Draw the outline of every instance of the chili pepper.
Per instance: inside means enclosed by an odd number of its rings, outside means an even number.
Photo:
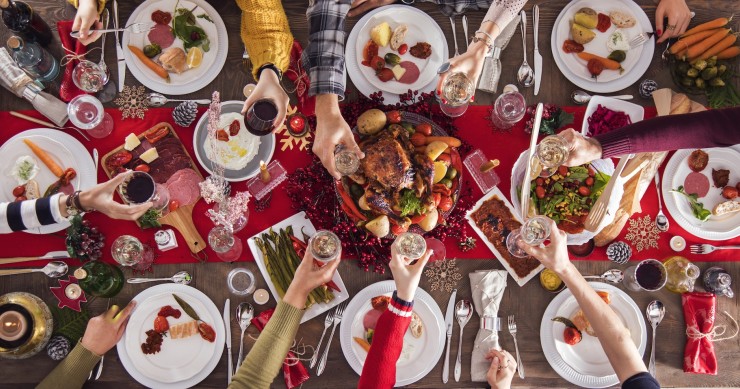
[[[340,195],[342,199],[342,207],[345,212],[351,217],[353,217],[363,221],[367,221],[367,217],[361,212],[357,208],[354,201],[349,194],[345,191],[343,186],[341,182],[337,182],[337,190]]]
[[[325,284],[328,288],[333,290],[337,292],[341,292],[340,288],[331,280]]]

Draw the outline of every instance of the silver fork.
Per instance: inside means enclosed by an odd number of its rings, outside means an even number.
[[[346,303],[340,305],[336,308],[334,312],[333,325],[331,333],[323,354],[320,360],[316,371],[316,375],[319,376],[322,374],[326,366],[328,354],[333,337],[337,326],[341,321],[344,310],[346,307]]]
[[[690,250],[692,254],[708,254],[716,250],[735,249],[740,249],[740,245],[720,246],[715,246],[708,244],[696,244],[690,246]]]
[[[333,321],[333,311],[327,314],[325,320],[324,329],[321,336],[317,346],[310,361],[310,368],[313,368],[316,364],[318,357],[319,350],[327,330],[331,325]]]
[[[517,361],[517,369],[519,373],[520,378],[524,380],[525,376],[524,369],[521,360],[516,337],[517,329],[514,317],[514,315],[508,315],[508,329],[514,340],[515,345],[515,349]]]
[[[128,31],[132,33],[137,34],[146,33],[152,30],[157,24],[153,22],[141,22],[139,23],[134,23],[124,28],[112,29],[90,30],[91,34],[96,32],[103,33],[117,32]],[[69,34],[75,38],[79,38],[79,31],[73,31]]]
[[[653,37],[654,33],[652,32],[642,32],[630,40],[629,44],[631,48],[635,48],[640,46],[647,42],[647,41]]]

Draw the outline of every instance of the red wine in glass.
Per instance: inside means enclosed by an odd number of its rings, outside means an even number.
[[[150,175],[143,172],[137,172],[132,173],[130,178],[122,184],[121,191],[124,198],[131,204],[141,204],[153,199],[155,192],[155,183],[153,179]]]
[[[274,102],[270,99],[261,99],[254,103],[247,112],[245,116],[245,122],[247,130],[254,135],[259,136],[264,136],[270,134],[274,127],[273,123],[277,115],[278,111]]]
[[[655,261],[649,261],[639,265],[635,271],[635,277],[639,285],[646,290],[653,291],[662,288],[666,281],[666,277],[665,270],[659,262]]]

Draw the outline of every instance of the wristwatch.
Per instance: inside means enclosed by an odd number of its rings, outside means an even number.
[[[71,195],[66,198],[65,204],[67,208],[67,212],[69,216],[75,216],[85,212],[91,212],[95,210],[93,209],[85,210],[82,206],[79,198],[81,191],[77,190]]]
[[[259,79],[263,70],[268,69],[274,71],[280,81],[281,79],[282,81],[283,73],[278,67],[271,63],[268,63],[263,65],[258,69],[257,74],[257,78]]]

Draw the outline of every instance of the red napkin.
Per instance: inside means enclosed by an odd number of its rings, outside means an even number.
[[[682,301],[685,321],[687,328],[687,342],[685,348],[683,370],[688,373],[705,374],[717,375],[717,362],[714,350],[712,335],[708,336],[702,336],[702,334],[708,334],[713,331],[716,314],[716,297],[714,294],[702,292],[692,292],[682,294]]]
[[[65,55],[73,52],[78,55],[85,54],[87,51],[87,47],[79,42],[76,38],[72,38],[70,34],[72,30],[73,21],[59,21],[57,23],[58,31],[62,45],[65,49]],[[63,75],[59,94],[61,99],[65,102],[68,102],[75,97],[86,93],[76,87],[72,79],[72,71],[79,61],[78,60],[68,61],[65,67]]]
[[[310,85],[310,80],[308,74],[302,65],[301,58],[303,50],[299,42],[294,40],[290,56],[289,66],[288,70],[284,73],[284,77],[286,77],[293,82],[296,88],[296,93],[298,101],[297,105],[298,111],[307,117],[312,117],[315,113],[315,96],[308,96],[308,92]]]
[[[302,363],[299,360],[296,364],[292,365],[285,363],[283,365],[284,380],[287,388],[290,389],[301,386],[303,382],[307,381],[310,377],[308,372]],[[268,322],[274,312],[274,309],[267,309],[251,320],[251,323],[261,332]],[[285,359],[290,359],[290,364],[297,360],[296,355],[291,351],[289,351]]]

